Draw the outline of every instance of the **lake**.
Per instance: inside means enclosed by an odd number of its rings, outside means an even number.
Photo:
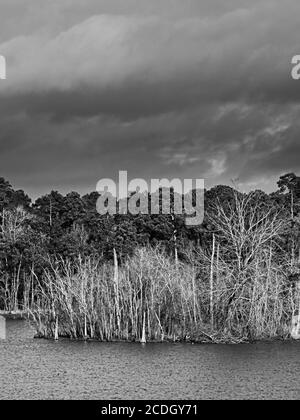
[[[75,342],[63,340],[57,342],[33,339],[34,331],[25,321],[7,321],[7,332],[5,340],[0,340],[0,399],[182,399],[300,399],[300,342],[280,342],[238,345],[148,344],[144,346],[140,344],[122,343]]]

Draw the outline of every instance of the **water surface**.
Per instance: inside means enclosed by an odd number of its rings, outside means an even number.
[[[144,346],[139,344],[123,343],[72,342],[65,340],[57,342],[33,339],[34,331],[23,321],[7,321],[7,340],[0,340],[0,399],[227,399],[300,399],[300,343],[292,342],[263,343],[251,345],[202,345],[180,344],[148,344]]]

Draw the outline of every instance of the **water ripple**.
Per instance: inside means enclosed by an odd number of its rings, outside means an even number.
[[[276,342],[251,345],[201,345],[179,344],[150,344],[144,345],[125,343],[91,343],[64,341],[33,340],[33,331],[23,322],[8,321],[7,326],[7,339],[0,341],[0,399],[258,399],[300,399],[300,343],[291,342],[287,343]]]

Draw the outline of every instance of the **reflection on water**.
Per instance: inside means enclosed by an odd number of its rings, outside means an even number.
[[[0,316],[0,339],[4,339],[5,341],[6,337],[6,321],[4,317]]]
[[[290,342],[263,343],[252,345],[201,345],[179,344],[149,344],[145,345],[125,343],[91,343],[63,341],[33,340],[33,331],[26,323],[18,321],[7,321],[7,340],[0,340],[0,399],[247,399],[251,398],[274,399],[300,399],[300,343]]]

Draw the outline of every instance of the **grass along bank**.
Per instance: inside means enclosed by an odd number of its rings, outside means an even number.
[[[212,267],[209,260],[204,255],[201,261],[198,255],[197,263],[174,264],[173,260],[156,249],[141,249],[121,267],[106,264],[99,266],[95,260],[88,259],[84,261],[79,259],[75,266],[62,260],[46,273],[47,281],[40,291],[32,313],[39,336],[47,338],[55,338],[61,336],[77,339],[87,338],[112,341],[119,340],[140,341],[143,337],[143,330],[146,341],[182,340],[222,342],[231,342],[290,337],[291,318],[296,309],[299,298],[298,293],[292,284],[287,284],[283,267],[274,266],[271,254],[263,253],[260,260],[255,263],[240,282],[236,282],[232,267],[226,266],[222,260],[215,260]]]

